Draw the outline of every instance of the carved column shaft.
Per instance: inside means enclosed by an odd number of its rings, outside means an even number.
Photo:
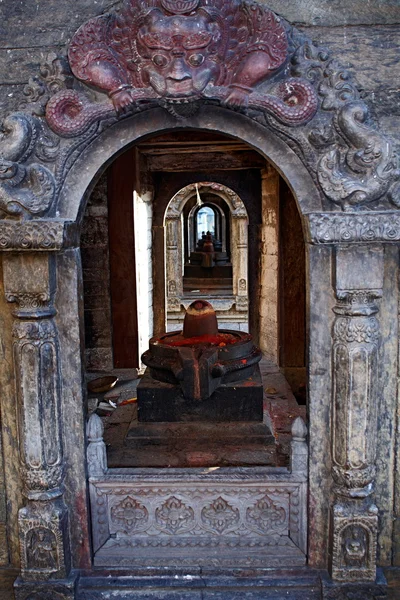
[[[181,297],[183,293],[183,284],[182,279],[183,275],[182,268],[182,245],[181,222],[180,218],[166,219],[166,270],[167,292],[168,309],[173,309],[177,305],[179,310],[180,306],[180,302],[176,303],[176,299]]]
[[[233,292],[236,297],[238,310],[248,310],[248,219],[240,214],[238,215],[233,214],[231,221],[232,240],[231,255],[233,274]]]
[[[26,506],[19,511],[19,523],[22,575],[25,580],[62,579],[69,575],[70,567],[69,561],[68,516],[63,500],[63,451],[61,429],[60,385],[58,332],[54,319],[56,312],[53,305],[55,286],[54,258],[44,254],[11,254],[4,257],[4,280],[6,297],[9,302],[15,304],[13,333],[14,357],[14,366],[16,377],[17,407],[21,464]]]
[[[376,540],[378,524],[377,510],[371,498],[375,476],[377,421],[377,367],[380,339],[380,330],[377,301],[382,295],[383,254],[381,248],[355,247],[346,246],[338,249],[336,256],[336,293],[337,303],[334,309],[336,315],[333,332],[332,370],[333,378],[332,423],[332,473],[336,498],[332,511],[333,529],[332,577],[339,581],[374,581],[376,576]]]

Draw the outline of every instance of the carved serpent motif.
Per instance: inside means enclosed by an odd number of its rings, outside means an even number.
[[[100,104],[91,103],[82,95],[72,90],[63,90],[50,99],[46,108],[46,115],[47,121],[52,130],[59,135],[65,137],[74,137],[82,134],[95,122],[101,119],[114,114],[114,108],[112,104],[108,102]]]
[[[341,138],[345,140],[347,146],[328,151],[321,159],[318,166],[318,177],[320,185],[328,198],[334,202],[341,205],[344,210],[350,210],[352,206],[365,204],[379,199],[387,192],[394,181],[399,175],[397,168],[397,160],[390,142],[366,123],[368,116],[368,108],[362,101],[355,101],[345,105],[341,108],[334,122],[337,131]]]
[[[41,215],[49,209],[54,199],[55,193],[55,183],[54,178],[50,170],[40,164],[32,163],[27,166],[20,164],[29,158],[35,149],[40,129],[37,119],[21,113],[17,113],[4,120],[0,128],[0,213],[15,217],[23,216],[27,213],[34,215]]]
[[[263,95],[258,93],[251,94],[249,98],[249,106],[266,110],[284,124],[293,126],[303,124],[309,121],[316,113],[318,106],[318,102],[316,94],[311,85],[307,81],[291,78],[279,84],[276,97],[268,94]]]

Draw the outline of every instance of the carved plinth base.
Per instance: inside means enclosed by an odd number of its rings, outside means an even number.
[[[378,519],[376,506],[367,501],[353,502],[337,502],[333,508],[333,543],[332,566],[332,579],[336,581],[351,582],[376,582],[376,560]]]
[[[75,600],[77,597],[77,590],[78,574],[73,574],[68,579],[58,580],[29,582],[25,581],[21,578],[17,579],[14,584],[14,588],[15,600]]]
[[[387,586],[387,583],[382,573],[378,571],[377,579],[375,583],[356,583],[336,584],[331,581],[323,581],[322,588],[323,592],[322,596],[323,600],[387,600],[389,597],[389,590]]]
[[[19,511],[19,527],[21,558],[21,574],[24,581],[39,581],[51,579],[65,579],[70,573],[70,554],[68,540],[68,519],[66,510],[62,503],[57,500],[53,502],[32,502]]]

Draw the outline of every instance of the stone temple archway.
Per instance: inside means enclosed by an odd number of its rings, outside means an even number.
[[[228,207],[230,212],[230,233],[231,239],[236,241],[237,245],[232,251],[232,265],[233,279],[232,298],[228,299],[230,305],[226,306],[225,310],[231,309],[234,303],[237,310],[247,313],[248,307],[248,281],[247,254],[248,250],[247,237],[248,216],[244,204],[238,195],[232,190],[224,185],[211,182],[203,182],[198,184],[191,184],[182,189],[171,199],[165,214],[166,242],[166,278],[167,310],[180,312],[182,304],[186,304],[186,308],[191,302],[190,298],[183,299],[183,272],[182,249],[183,242],[182,238],[181,215],[186,204],[199,190],[199,194],[205,194],[210,193],[222,199]]]
[[[16,585],[17,598],[25,599],[36,591],[73,599],[78,569],[91,569],[86,491],[84,418],[81,355],[79,229],[86,198],[97,177],[116,154],[145,136],[178,129],[213,130],[241,139],[264,155],[284,177],[296,197],[307,245],[308,278],[309,448],[309,520],[308,565],[329,570],[335,582],[374,585],[377,564],[385,564],[391,551],[393,482],[389,466],[395,453],[385,434],[377,438],[377,422],[394,417],[395,374],[384,365],[397,365],[396,333],[397,290],[394,284],[400,235],[398,173],[395,153],[389,140],[377,129],[351,75],[333,58],[261,4],[196,0],[125,0],[118,15],[101,16],[80,27],[69,46],[69,62],[75,78],[65,78],[65,88],[53,95],[44,74],[41,84],[49,98],[45,118],[37,116],[29,103],[23,112],[5,116],[1,141],[0,246],[3,256],[3,298],[1,302],[5,358],[0,366],[4,386],[2,404],[3,426],[14,464],[21,463],[20,474],[11,464],[6,471],[10,489],[18,489],[18,500],[9,504],[9,519],[18,524],[19,544],[15,525],[10,531],[10,546],[15,566],[20,552],[21,576]],[[88,430],[91,480],[104,476],[106,466],[100,432],[92,423]],[[304,441],[304,431],[294,430],[293,446]],[[95,500],[100,515],[105,490],[101,488]],[[122,472],[113,474],[115,484],[126,483]],[[88,84],[96,89],[96,101],[89,100]],[[160,35],[159,24],[168,31],[168,41]],[[178,43],[179,57],[169,54]],[[96,544],[103,541],[100,523]]]

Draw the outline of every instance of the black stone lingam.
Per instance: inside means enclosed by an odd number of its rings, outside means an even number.
[[[138,419],[142,422],[166,422],[189,421],[210,422],[249,421],[261,422],[263,417],[263,390],[258,363],[261,359],[261,351],[254,346],[251,335],[238,331],[219,330],[215,312],[211,304],[203,300],[197,300],[189,306],[185,316],[183,331],[167,333],[151,339],[149,350],[143,354],[142,361],[148,368],[138,387]]]

